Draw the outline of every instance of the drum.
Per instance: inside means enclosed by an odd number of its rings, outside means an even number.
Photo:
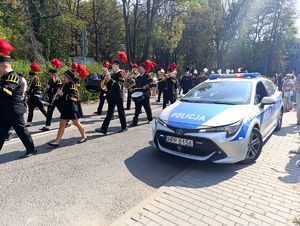
[[[92,73],[90,74],[85,78],[85,82],[86,88],[89,92],[96,93],[100,91],[100,81],[101,81],[97,73]]]
[[[136,102],[140,102],[144,100],[145,98],[145,94],[143,92],[139,91],[132,93],[131,98],[132,96],[132,100]]]

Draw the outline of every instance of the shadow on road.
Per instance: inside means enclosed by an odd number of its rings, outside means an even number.
[[[248,166],[244,164],[227,164],[229,165],[216,164],[208,162],[200,162],[186,159],[174,156],[162,152],[156,151],[151,145],[138,151],[124,162],[131,174],[141,181],[154,188],[158,188],[168,182],[167,186],[179,186],[196,187],[192,180],[196,180],[197,187],[205,187],[214,185],[226,180],[236,175],[237,171]],[[171,178],[175,176],[186,168],[189,167],[188,170],[192,170],[195,176],[191,179],[190,183],[178,184],[172,184]]]
[[[300,147],[298,150],[292,151],[289,152],[289,161],[285,168],[285,170],[289,174],[283,177],[278,177],[279,180],[285,183],[292,184],[296,184],[300,182]]]

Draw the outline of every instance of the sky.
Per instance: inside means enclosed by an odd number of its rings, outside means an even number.
[[[297,22],[296,22],[298,30],[298,37],[300,37],[300,0],[296,0],[297,4],[296,6],[297,10]]]

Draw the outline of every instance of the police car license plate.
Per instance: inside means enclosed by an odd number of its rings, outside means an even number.
[[[169,136],[166,136],[166,141],[169,143],[180,145],[182,146],[193,147],[193,140],[192,140],[181,138]]]

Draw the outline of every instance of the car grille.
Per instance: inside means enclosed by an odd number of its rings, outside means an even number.
[[[209,155],[215,152],[218,156],[223,158],[227,156],[225,154],[213,141],[209,140],[211,139],[188,136],[179,136],[175,134],[166,132],[164,131],[157,131],[156,135],[156,139],[158,140],[160,145],[165,148],[169,149],[173,151],[196,156],[204,157]],[[166,136],[170,136],[184,138],[186,139],[193,140],[194,144],[194,146],[192,147],[188,147],[170,143],[166,141]]]

